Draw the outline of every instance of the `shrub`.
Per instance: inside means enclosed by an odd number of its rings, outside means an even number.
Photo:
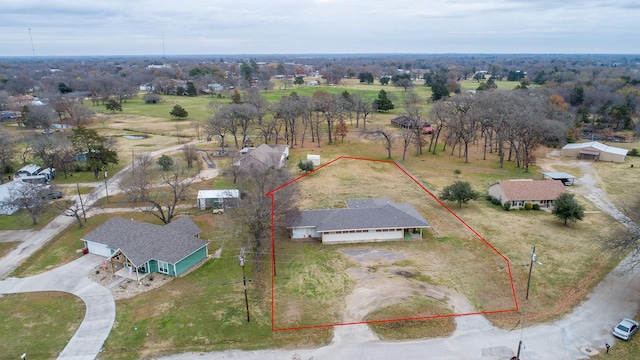
[[[533,204],[532,209],[535,210],[540,210],[540,205],[538,204]]]
[[[459,175],[461,174],[461,170],[459,169],[455,169],[454,172],[454,174]]]
[[[509,211],[511,206],[511,203],[509,202],[507,202],[503,204],[503,208],[505,211]]]
[[[525,210],[532,210],[533,206],[533,204],[528,202],[525,202],[524,207]]]
[[[630,156],[640,156],[640,151],[637,150],[639,149],[634,148],[627,154]]]
[[[501,205],[501,203],[500,199],[494,197],[494,198],[491,199],[491,203],[495,205]]]

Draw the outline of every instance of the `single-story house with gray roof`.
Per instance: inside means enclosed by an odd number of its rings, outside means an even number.
[[[288,227],[291,231],[292,239],[320,238],[323,244],[329,244],[399,240],[407,238],[413,238],[413,233],[422,237],[422,229],[430,227],[429,223],[420,215],[411,204],[396,204],[385,198],[376,198],[374,199],[355,199],[345,200],[347,208],[299,211],[295,216],[290,217]]]
[[[176,277],[208,257],[208,242],[199,238],[200,228],[188,217],[179,218],[163,226],[114,217],[104,223],[81,239],[89,253],[104,256],[107,260],[119,262],[135,271],[137,277],[141,274],[156,272]]]

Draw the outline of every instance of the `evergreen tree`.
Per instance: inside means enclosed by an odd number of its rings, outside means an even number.
[[[584,218],[584,207],[577,202],[574,197],[574,194],[567,193],[563,193],[555,200],[555,204],[551,214],[555,215],[559,219],[564,221],[565,226],[568,220],[571,220],[575,222]]]
[[[378,99],[374,100],[374,105],[375,109],[379,112],[385,112],[394,109],[394,104],[388,99],[387,94],[385,90],[380,90],[379,94],[378,95]]]
[[[448,186],[443,189],[440,198],[443,200],[453,201],[457,202],[460,208],[464,202],[466,204],[470,200],[478,198],[479,194],[473,190],[469,182],[463,181],[455,181],[453,184]]]
[[[174,163],[173,159],[169,156],[165,154],[164,154],[157,160],[157,164],[161,167],[163,171],[167,171],[172,167]]]
[[[188,117],[188,112],[181,106],[177,104],[176,104],[170,112],[170,115],[175,118],[184,118]]]
[[[115,113],[115,111],[122,111],[122,107],[120,103],[115,100],[111,99],[105,104],[105,108],[113,113]]]

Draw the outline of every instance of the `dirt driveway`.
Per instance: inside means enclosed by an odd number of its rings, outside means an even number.
[[[352,292],[347,296],[343,316],[343,323],[362,322],[368,314],[378,309],[399,303],[409,301],[414,297],[428,297],[443,302],[456,313],[466,313],[475,311],[465,297],[450,290],[413,279],[415,270],[410,267],[398,266],[393,264],[408,257],[404,254],[387,250],[381,250],[372,246],[359,249],[351,249],[342,251],[352,262],[358,265],[347,269],[348,274],[355,281],[355,286]]]

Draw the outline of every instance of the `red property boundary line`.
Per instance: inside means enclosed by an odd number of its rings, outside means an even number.
[[[340,326],[365,324],[404,321],[420,320],[438,318],[445,318],[462,316],[481,315],[516,312],[520,310],[517,299],[513,277],[509,260],[498,250],[480,234],[456,214],[434,194],[396,162],[389,160],[381,160],[347,156],[341,156],[318,167],[312,171],[304,174],[268,192],[265,196],[271,197],[271,253],[272,257],[271,268],[272,275],[271,288],[271,325],[272,331],[283,331],[322,328]],[[368,321],[315,325],[286,328],[276,328],[275,325],[275,193],[287,186],[298,181],[311,174],[337,162],[342,159],[375,162],[390,164],[394,165],[452,215],[505,261],[509,276],[513,300],[515,305],[515,309],[509,309],[452,314],[404,318]]]

